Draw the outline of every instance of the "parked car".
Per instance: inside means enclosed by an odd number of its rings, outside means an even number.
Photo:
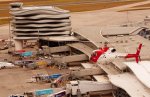
[[[16,94],[14,95],[8,96],[11,97],[26,97],[23,95]]]
[[[39,66],[35,63],[37,62],[33,62],[31,63],[25,64],[25,67],[31,69],[37,69]]]
[[[22,67],[30,68],[31,69],[35,69],[39,67],[48,66],[52,65],[53,64],[55,63],[51,60],[49,59],[40,59],[38,60],[18,60],[13,63],[16,65]]]
[[[15,65],[11,63],[5,62],[0,62],[0,69],[9,68],[13,68]]]
[[[13,63],[16,65],[22,67],[28,65],[26,64],[34,63],[34,60],[18,60]]]

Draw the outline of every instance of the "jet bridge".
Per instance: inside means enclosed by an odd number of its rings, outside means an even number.
[[[75,33],[80,35],[88,40],[94,44],[97,48],[102,47],[104,42],[109,42],[106,40],[107,39],[103,37],[101,33],[101,29],[98,27],[88,27],[86,28],[74,30]]]
[[[79,54],[81,55],[74,55],[66,56],[62,56],[54,57],[54,61],[55,60],[60,63],[64,63],[75,62],[88,60],[88,59],[87,55],[83,54]]]
[[[71,44],[67,44],[67,45],[80,51],[87,55],[89,58],[91,56],[93,49],[86,45],[82,43],[75,43]]]

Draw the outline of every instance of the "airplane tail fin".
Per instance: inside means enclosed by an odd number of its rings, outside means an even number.
[[[137,50],[136,54],[126,54],[128,55],[124,57],[126,58],[135,58],[136,62],[138,63],[140,59],[140,53],[142,46],[142,44],[139,44],[139,46]]]
[[[142,46],[142,44],[139,44],[139,46],[137,50],[136,54],[139,56]]]

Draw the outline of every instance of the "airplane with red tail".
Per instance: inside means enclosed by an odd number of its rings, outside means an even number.
[[[93,63],[100,62],[101,63],[102,61],[102,63],[106,62],[108,62],[106,63],[111,62],[117,58],[126,58],[124,59],[129,58],[135,58],[136,62],[138,63],[140,59],[140,53],[142,46],[142,44],[139,44],[139,46],[135,54],[131,54],[119,53],[116,52],[116,49],[107,47],[107,45],[104,46],[104,47],[97,50],[94,50],[90,58],[90,61],[95,62]]]

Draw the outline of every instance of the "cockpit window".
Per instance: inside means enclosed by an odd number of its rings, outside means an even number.
[[[97,53],[95,52],[93,52],[91,56],[97,56]]]

